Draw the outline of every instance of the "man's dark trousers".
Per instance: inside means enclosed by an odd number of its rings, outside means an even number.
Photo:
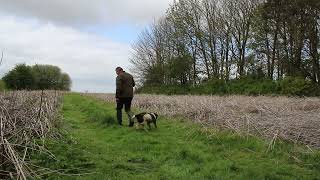
[[[125,109],[126,114],[127,113],[129,121],[129,126],[132,126],[131,117],[134,115],[131,112],[131,105],[133,98],[131,97],[127,97],[129,98],[119,98],[118,102],[117,103],[117,118],[119,125],[122,125],[122,110],[124,105]]]

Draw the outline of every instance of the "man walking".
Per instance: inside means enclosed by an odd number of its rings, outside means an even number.
[[[122,126],[122,112],[123,106],[125,107],[125,111],[128,117],[129,121],[129,127],[133,127],[133,123],[131,120],[132,115],[133,117],[133,113],[131,111],[131,104],[133,97],[133,87],[135,87],[135,82],[132,75],[124,71],[121,67],[117,67],[116,70],[117,77],[116,80],[116,96],[115,96],[117,104],[117,119],[120,126]]]

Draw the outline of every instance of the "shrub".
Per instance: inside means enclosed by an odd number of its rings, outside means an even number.
[[[178,86],[174,85],[170,86],[163,86],[157,85],[159,86],[145,86],[138,89],[137,89],[136,93],[141,93],[158,94],[164,94],[171,95],[180,94],[178,95],[189,94],[190,92],[190,87],[188,86]]]
[[[4,81],[2,80],[0,80],[0,91],[4,91],[6,89],[6,85]]]
[[[181,86],[174,85],[170,86],[148,86],[138,89],[137,93],[161,94],[174,95],[190,94],[197,95],[229,95],[233,94],[244,95],[278,95],[301,96],[320,96],[320,89],[319,85],[313,84],[312,82],[304,80],[303,78],[293,77],[288,77],[283,80],[279,81],[275,81],[268,79],[258,79],[250,77],[246,77],[241,79],[234,79],[227,82],[223,80],[217,79],[210,80],[204,83],[197,85],[194,87],[189,85]]]
[[[316,91],[317,90],[317,86],[313,84],[309,81],[307,81],[300,77],[288,77],[283,80],[282,79],[279,83],[281,91],[281,94],[286,95],[295,95],[300,96],[304,95],[308,96],[313,95],[317,95],[312,91]]]

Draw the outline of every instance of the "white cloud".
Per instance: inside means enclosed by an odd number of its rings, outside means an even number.
[[[3,64],[0,68],[1,74],[5,73],[15,65],[19,63],[36,64],[50,64],[59,66],[64,71],[68,73],[74,81],[74,86],[73,90],[80,91],[86,90],[100,92],[113,92],[115,74],[114,70],[118,65],[128,67],[128,62],[130,47],[129,45],[110,41],[110,40],[78,31],[74,28],[57,26],[50,24],[40,24],[30,21],[21,22],[14,18],[0,18],[0,19],[0,49],[4,49],[5,58]]]
[[[73,80],[73,90],[77,91],[106,92],[113,92],[115,75],[114,70],[116,66],[129,67],[130,44],[116,42],[102,37],[104,27],[110,29],[115,25],[119,25],[125,27],[129,27],[133,25],[143,26],[150,23],[153,20],[163,15],[173,0],[1,0],[0,7],[0,50],[4,50],[4,61],[2,66],[0,66],[0,76],[12,68],[15,64],[22,63],[26,63],[30,65],[36,64],[49,64],[59,66],[63,71],[68,73]],[[91,34],[83,32],[83,30],[97,27],[98,34]]]
[[[76,25],[98,24],[103,23],[107,24],[121,22],[129,22],[135,24],[147,23],[163,14],[173,0],[1,0],[0,12],[20,17],[35,18],[41,21]]]

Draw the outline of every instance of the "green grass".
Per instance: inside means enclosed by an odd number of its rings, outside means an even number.
[[[161,116],[158,123],[160,127],[149,132],[136,130],[135,128],[119,127],[115,125],[115,109],[113,105],[75,94],[66,94],[64,100],[63,113],[67,132],[66,137],[60,141],[51,141],[46,145],[57,157],[49,159],[44,156],[38,156],[35,161],[40,165],[56,169],[64,169],[64,173],[74,174],[83,173],[94,173],[81,176],[68,176],[53,174],[48,175],[43,178],[56,179],[151,179],[320,179],[320,152],[311,153],[307,150],[292,144],[277,141],[275,149],[270,152],[266,152],[268,146],[266,142],[258,138],[235,135],[229,132],[220,132],[213,129],[206,131],[194,124],[178,119],[168,119]]]

